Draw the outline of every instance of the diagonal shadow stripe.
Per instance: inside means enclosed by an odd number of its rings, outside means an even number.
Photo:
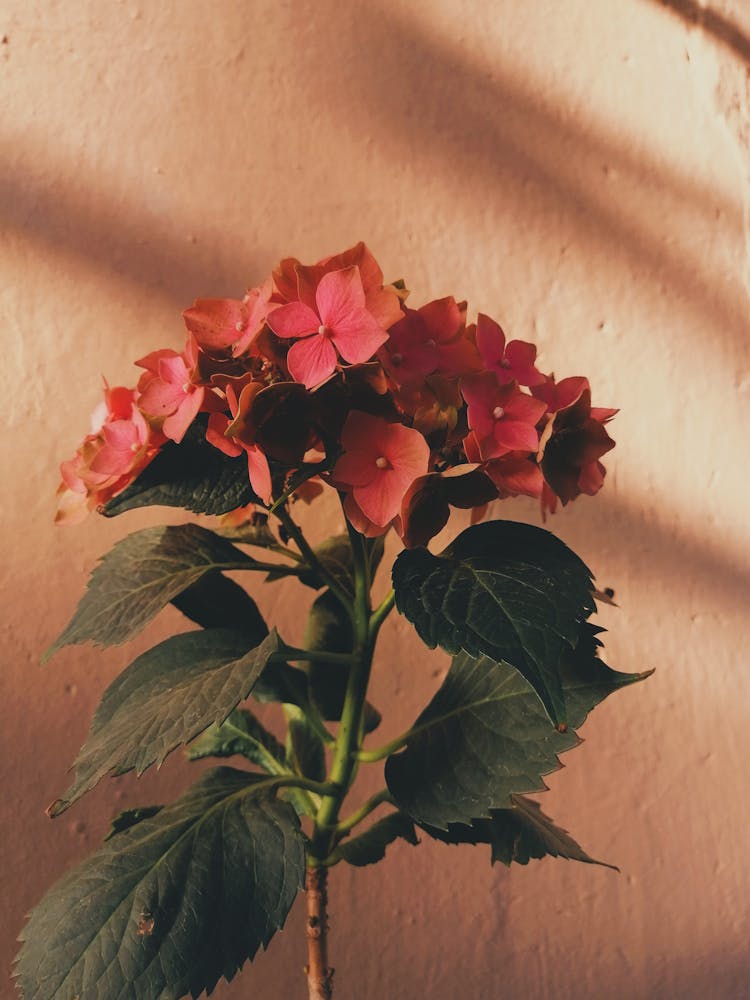
[[[687,23],[701,28],[714,38],[723,44],[746,62],[750,64],[750,38],[738,27],[727,18],[712,8],[703,6],[694,0],[651,0],[656,4],[667,9]]]

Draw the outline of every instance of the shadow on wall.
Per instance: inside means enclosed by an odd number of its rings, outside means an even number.
[[[628,144],[604,136],[601,125],[581,126],[579,109],[546,102],[499,64],[477,65],[456,41],[428,35],[425,26],[393,12],[360,11],[355,19],[334,18],[335,0],[322,0],[315,7],[316,31],[324,38],[336,26],[329,57],[321,63],[310,47],[300,46],[297,70],[304,75],[308,91],[331,115],[366,136],[373,129],[378,146],[388,150],[395,163],[406,163],[428,181],[438,175],[453,183],[455,201],[483,199],[489,209],[514,211],[526,218],[543,217],[552,242],[585,244],[594,267],[624,274],[636,272],[639,283],[659,295],[664,286],[704,316],[717,333],[725,328],[724,352],[747,341],[746,292],[739,275],[707,247],[718,226],[742,239],[742,205],[649,157],[636,134]],[[677,234],[664,231],[664,218],[681,220]],[[350,53],[357,53],[353,69]]]
[[[479,66],[457,41],[428,35],[426,27],[398,14],[361,7],[343,14],[335,0],[320,0],[302,24],[295,21],[284,36],[295,57],[287,61],[287,87],[296,88],[328,114],[336,126],[366,141],[374,130],[378,148],[387,151],[393,164],[407,164],[429,183],[437,177],[453,185],[456,204],[485,199],[495,226],[499,210],[524,219],[544,217],[554,248],[584,242],[594,267],[636,276],[641,286],[659,296],[665,286],[709,320],[715,331],[725,330],[725,354],[747,341],[746,294],[736,268],[727,268],[719,253],[706,253],[719,225],[739,241],[742,235],[742,208],[738,203],[649,157],[636,134],[629,143],[610,137],[560,98],[553,105],[533,93],[533,81],[523,84],[496,62]],[[113,199],[99,175],[88,178],[92,197],[81,196],[80,174],[64,163],[49,163],[49,146],[39,139],[36,147],[7,141],[4,160],[15,165],[0,170],[0,222],[153,292],[163,293],[183,307],[197,295],[236,294],[241,243],[201,221],[200,241],[195,245],[143,208],[136,194]],[[748,41],[722,18],[702,9],[703,24],[740,52]],[[690,0],[654,0],[690,19],[696,5]],[[234,87],[253,93],[252,65],[238,68]],[[678,219],[678,233],[664,231],[663,218]],[[244,260],[240,287],[256,263]],[[43,175],[34,169],[42,153]],[[366,163],[362,162],[362,184],[366,183]]]
[[[474,200],[479,192],[494,204],[512,203],[522,215],[541,212],[550,217],[559,240],[586,240],[593,265],[627,273],[637,270],[642,288],[668,283],[679,299],[704,312],[717,336],[725,328],[725,359],[738,344],[747,344],[746,294],[735,273],[693,246],[668,244],[659,225],[667,206],[681,214],[685,228],[712,230],[718,215],[741,238],[741,208],[691,179],[647,160],[634,143],[631,149],[582,124],[568,107],[547,104],[500,67],[475,66],[457,46],[419,32],[406,18],[362,8],[335,18],[336,0],[319,0],[303,29],[317,44],[298,46],[298,58],[288,64],[308,96],[363,139],[372,128],[384,149],[432,175],[439,170]],[[195,245],[141,207],[136,194],[113,197],[99,175],[89,177],[91,196],[81,195],[81,177],[63,163],[49,162],[49,147],[8,143],[4,150],[13,167],[0,168],[0,221],[46,244],[183,307],[198,295],[236,294],[238,253],[235,240],[207,225]],[[601,523],[602,534],[615,523],[627,538],[637,528],[640,545],[666,559],[672,568],[691,566],[691,578],[724,591],[729,599],[747,592],[750,576],[734,564],[731,554],[686,530],[681,534],[646,517],[639,507],[605,490],[607,516]],[[715,32],[714,19],[724,24],[722,37],[736,49],[744,37],[717,15],[701,24]],[[654,0],[689,18],[695,14],[691,0]],[[252,87],[252,66],[234,85]],[[242,260],[243,273],[252,274],[257,262]],[[44,162],[44,173],[33,170],[36,162]],[[335,45],[326,45],[335,30]]]
[[[18,143],[5,139],[0,146],[0,154],[5,162],[0,168],[0,230],[20,232],[33,243],[42,245],[69,259],[77,260],[107,276],[133,285],[145,295],[161,297],[182,310],[198,296],[238,295],[254,272],[255,262],[239,251],[237,238],[227,239],[226,231],[213,231],[205,216],[192,220],[172,220],[147,211],[136,191],[124,196],[109,189],[99,170],[85,177],[85,171],[62,162],[54,162],[50,145],[43,143]],[[35,166],[45,164],[42,174]]]
[[[651,0],[659,6],[667,8],[687,23],[699,27],[704,30],[737,54],[741,59],[750,64],[750,38],[728,19],[713,9],[703,6],[695,0]]]

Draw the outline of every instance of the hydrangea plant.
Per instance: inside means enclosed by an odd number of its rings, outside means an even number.
[[[128,810],[115,818],[103,846],[50,890],[28,920],[15,975],[27,1000],[94,1000],[196,997],[236,974],[283,925],[300,890],[306,897],[309,998],[331,998],[334,985],[327,952],[327,877],[332,867],[376,864],[392,842],[433,838],[449,844],[490,845],[491,859],[509,865],[549,855],[594,862],[527,794],[541,790],[589,712],[609,694],[647,675],[614,672],[600,658],[600,629],[590,621],[599,593],[588,568],[565,544],[543,528],[487,516],[491,502],[520,494],[538,500],[543,515],[602,487],[612,409],[593,407],[586,377],[556,379],[538,369],[535,345],[507,338],[496,321],[481,313],[468,324],[466,304],[447,297],[411,309],[403,281],[389,283],[363,243],[308,267],[290,257],[241,299],[200,299],[183,314],[188,337],[183,351],[160,348],[142,359],[136,388],[106,386],[90,432],[62,471],[57,520],[74,524],[95,508],[108,518],[147,504],[179,507],[217,520],[142,529],[119,541],[95,570],[73,618],[47,655],[71,643],[126,643],[171,602],[186,617],[186,629],[138,656],[104,693],[68,789],[47,811],[58,817],[107,775],[140,774],[183,746],[191,760],[234,758],[231,765],[214,766],[174,803]],[[430,649],[439,646],[454,657],[441,687],[410,728],[385,746],[372,745],[382,715],[366,697],[379,631],[395,606]],[[311,593],[305,639],[293,646],[268,626],[236,574],[261,574],[268,583],[292,576]],[[327,489],[339,495],[346,531],[324,541],[306,538],[293,506],[312,503]],[[348,804],[360,768],[385,763],[382,789],[355,808]],[[373,597],[373,582],[391,530],[403,543],[391,569],[392,588]],[[438,552],[428,546],[449,521],[451,507],[471,511],[471,525]],[[249,699],[278,705],[286,733],[281,740],[255,717]]]

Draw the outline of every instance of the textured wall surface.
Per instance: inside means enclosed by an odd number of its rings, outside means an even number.
[[[2,891],[0,898],[3,969],[9,969],[24,915],[56,877],[98,845],[112,815],[128,804],[168,801],[190,780],[176,758],[155,776],[106,782],[54,824],[43,809],[66,785],[66,773],[105,685],[140,651],[178,626],[178,612],[167,612],[136,643],[106,652],[74,647],[41,668],[38,656],[65,624],[98,556],[134,527],[177,519],[163,510],[61,530],[52,525],[57,467],[85,433],[104,373],[113,384],[135,383],[132,361],[158,346],[182,346],[181,310],[197,296],[240,295],[286,253],[312,260],[365,238],[390,277],[406,276],[416,303],[451,293],[498,317],[513,336],[538,341],[544,369],[590,376],[596,405],[620,407],[604,491],[561,512],[550,523],[616,591],[620,609],[605,609],[608,662],[624,671],[658,668],[653,679],[609,699],[585,725],[585,743],[550,780],[542,805],[594,855],[619,864],[622,874],[553,859],[509,871],[490,867],[486,849],[396,845],[384,865],[362,871],[336,869],[331,890],[332,952],[340,1000],[434,998],[726,1000],[750,995],[747,759],[750,752],[748,449],[749,404],[750,10],[745,0],[702,6],[692,0],[432,0],[428,2],[315,0],[5,0],[0,7],[0,331],[6,375],[2,456],[2,728]],[[389,712],[383,742],[408,725],[440,682],[448,658],[424,653],[404,622],[388,623],[372,699]],[[266,953],[217,998],[304,996],[302,918],[297,910]],[[259,592],[261,606],[291,640],[299,631],[292,585]],[[539,523],[535,504],[519,500],[496,512]],[[321,536],[339,527],[329,502],[313,527]],[[0,997],[14,995],[3,970]]]

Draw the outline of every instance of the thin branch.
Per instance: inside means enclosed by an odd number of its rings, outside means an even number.
[[[395,801],[388,789],[383,789],[370,798],[357,810],[348,817],[340,822],[336,827],[336,832],[339,836],[343,835],[351,830],[382,804],[386,803],[395,804]]]

